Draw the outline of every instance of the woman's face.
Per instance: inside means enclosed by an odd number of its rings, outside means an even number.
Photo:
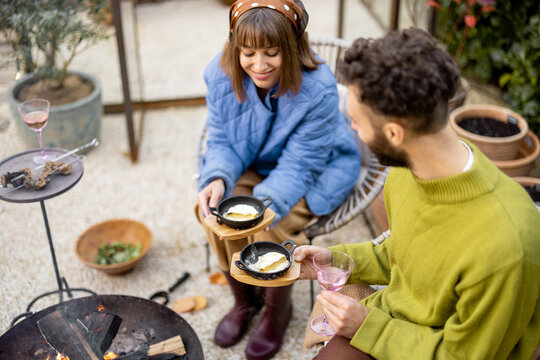
[[[278,47],[272,47],[256,49],[246,46],[242,46],[240,49],[240,65],[245,72],[253,81],[258,88],[266,90],[269,90],[276,85],[280,78],[282,61],[282,53]]]

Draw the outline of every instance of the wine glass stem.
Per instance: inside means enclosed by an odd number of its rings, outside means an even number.
[[[44,150],[44,147],[42,142],[42,138],[41,131],[37,131],[37,134],[40,146],[41,151],[41,155],[44,160],[46,157]]]

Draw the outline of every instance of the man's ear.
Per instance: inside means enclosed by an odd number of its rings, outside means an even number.
[[[387,139],[393,146],[398,147],[402,145],[404,141],[405,137],[405,128],[400,124],[396,122],[386,122],[382,127],[382,131]]]

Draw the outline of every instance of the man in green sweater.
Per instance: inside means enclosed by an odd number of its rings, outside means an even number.
[[[294,256],[301,264],[301,279],[317,279],[311,260],[317,252],[342,251],[355,258],[355,268],[348,283],[388,285],[359,302],[342,294],[324,291],[318,297],[330,324],[337,334],[318,355],[316,359],[426,359],[531,359],[540,337],[540,214],[523,188],[504,174],[473,145],[458,138],[447,121],[447,104],[459,82],[458,70],[452,58],[438,47],[433,37],[420,29],[409,29],[375,40],[358,39],[346,53],[341,69],[348,88],[347,106],[353,127],[382,163],[392,166],[384,188],[385,205],[390,226],[390,236],[380,246],[370,242],[335,246],[329,249],[313,246],[303,246],[296,249]]]

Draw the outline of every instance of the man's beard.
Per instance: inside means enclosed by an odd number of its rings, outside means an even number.
[[[387,166],[391,166],[400,167],[410,168],[410,163],[408,155],[402,150],[395,149],[389,142],[381,131],[376,131],[374,137],[372,141],[366,144],[368,147],[378,159],[380,164]]]

